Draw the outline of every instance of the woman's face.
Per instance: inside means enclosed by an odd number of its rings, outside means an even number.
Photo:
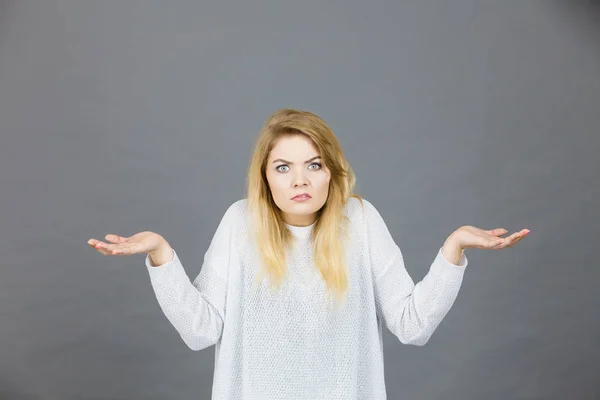
[[[330,176],[329,171],[322,167],[320,156],[313,144],[311,139],[304,135],[300,134],[291,136],[285,136],[278,139],[268,158],[266,166],[266,175],[272,196],[277,206],[282,210],[285,222],[295,226],[309,226],[317,219],[317,213],[325,203],[328,196]],[[301,201],[291,200],[295,196],[307,192],[311,197],[307,200]]]

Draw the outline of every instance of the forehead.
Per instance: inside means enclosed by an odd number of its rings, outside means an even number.
[[[289,159],[306,157],[307,156],[313,156],[318,154],[317,149],[311,139],[304,135],[300,134],[298,135],[284,136],[278,139],[271,150],[270,158],[276,158],[280,157]]]

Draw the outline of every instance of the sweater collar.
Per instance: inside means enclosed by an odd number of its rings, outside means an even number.
[[[309,238],[313,229],[316,224],[316,220],[314,223],[308,226],[296,226],[285,223],[287,224],[285,224],[292,234],[297,237],[303,239]]]

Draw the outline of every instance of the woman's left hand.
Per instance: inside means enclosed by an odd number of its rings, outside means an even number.
[[[530,232],[528,229],[523,229],[507,237],[500,237],[508,232],[508,230],[501,228],[497,228],[490,230],[485,230],[469,225],[461,227],[452,233],[452,241],[456,243],[462,249],[470,248],[489,249],[502,249],[506,247],[513,247]]]

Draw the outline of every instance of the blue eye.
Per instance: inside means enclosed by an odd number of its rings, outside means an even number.
[[[283,164],[277,167],[276,166],[276,170],[280,172],[286,172],[279,169],[282,167],[290,168],[285,164]],[[309,167],[313,165],[317,165],[318,166],[317,170],[321,169],[322,165],[320,163],[316,162],[311,164],[310,163]]]

